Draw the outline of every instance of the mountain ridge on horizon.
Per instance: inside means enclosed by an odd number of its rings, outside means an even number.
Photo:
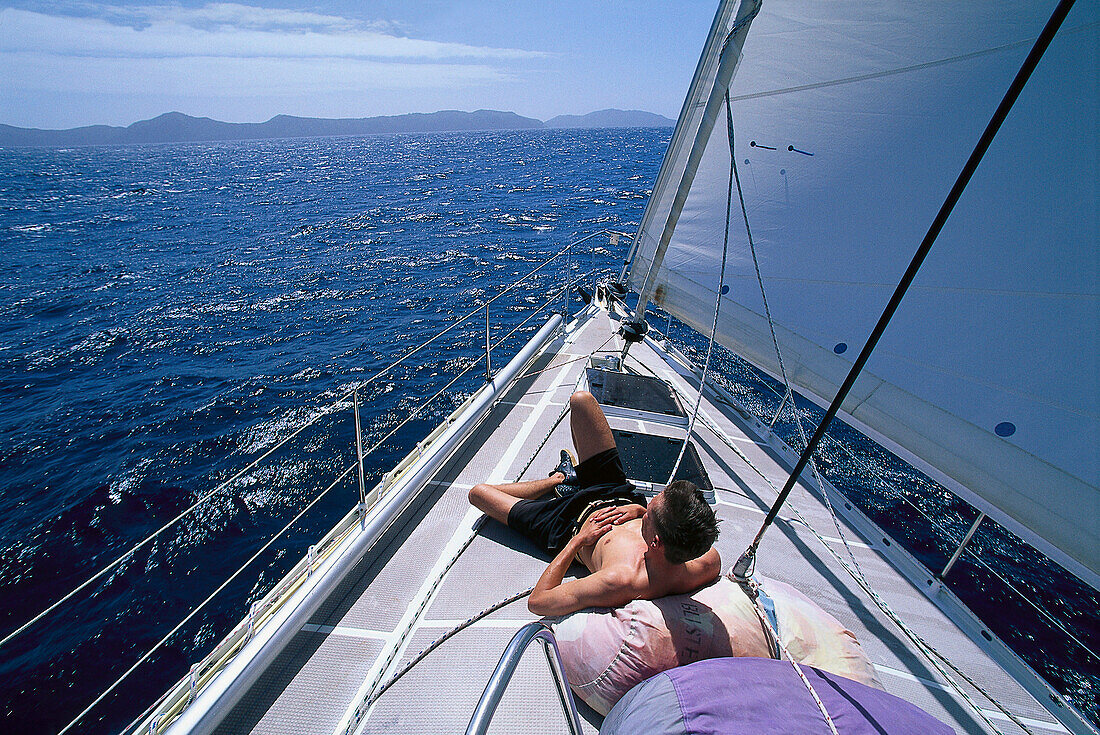
[[[151,144],[189,142],[208,142],[350,135],[567,128],[672,127],[676,122],[657,114],[636,110],[605,109],[582,115],[560,115],[545,121],[521,116],[513,112],[486,110],[467,112],[455,110],[360,118],[314,118],[279,114],[262,123],[230,123],[173,111],[125,126],[92,125],[60,130],[26,128],[0,124],[0,147]]]

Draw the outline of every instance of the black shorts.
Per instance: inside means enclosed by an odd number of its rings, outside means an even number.
[[[646,498],[628,481],[616,448],[610,448],[585,460],[576,467],[579,490],[562,499],[552,492],[536,499],[521,499],[511,508],[508,518],[508,526],[518,531],[549,553],[556,555],[572,537],[574,525],[585,508],[594,501],[608,499],[620,499],[626,504],[647,505]]]

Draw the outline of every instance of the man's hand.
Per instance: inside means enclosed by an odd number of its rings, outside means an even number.
[[[598,539],[608,532],[612,527],[643,516],[646,509],[638,504],[631,504],[619,506],[611,506],[599,509],[589,516],[579,530],[575,537],[579,542],[579,547],[586,547],[594,545]]]
[[[596,511],[585,520],[578,532],[557,555],[545,570],[533,589],[528,602],[529,611],[539,615],[564,615],[583,608],[596,606],[611,607],[624,604],[634,598],[634,592],[630,584],[630,577],[617,568],[604,568],[585,577],[563,583],[564,576],[579,549],[592,546],[616,525],[644,514],[645,509],[634,504],[604,508]]]
[[[582,548],[592,546],[615,525],[613,520],[616,516],[607,512],[617,510],[614,508],[605,508],[592,513],[585,521],[572,540],[577,548]]]

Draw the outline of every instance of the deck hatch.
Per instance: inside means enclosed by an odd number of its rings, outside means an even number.
[[[587,379],[590,391],[602,406],[610,406],[686,418],[686,413],[668,384],[656,377],[609,371],[596,368],[587,368]]]
[[[632,479],[662,486],[666,483],[678,456],[682,439],[612,429],[627,476]],[[713,486],[700,460],[699,455],[693,443],[689,442],[675,479],[691,481],[701,489],[709,500],[713,497]]]

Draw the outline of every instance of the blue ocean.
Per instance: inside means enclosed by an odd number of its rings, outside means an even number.
[[[460,133],[71,149],[0,149],[0,437],[0,637],[20,627],[220,484],[225,489],[0,649],[0,729],[16,733],[57,732],[73,720],[316,496],[355,458],[355,427],[349,391],[357,387],[365,449],[394,432],[367,460],[371,485],[484,381],[483,364],[442,390],[484,351],[483,316],[457,328],[378,380],[367,379],[574,241],[599,229],[632,233],[640,219],[671,132],[660,129]],[[948,585],[1046,679],[1100,723],[1099,596],[987,519],[971,545],[985,564],[965,555],[947,578]],[[354,476],[331,492],[81,720],[74,731],[105,734],[125,727],[211,649],[359,498]],[[842,424],[818,454],[823,474],[932,569],[941,569],[977,512]],[[492,339],[507,338],[493,355],[501,366],[542,322],[524,320],[571,277],[618,275],[630,239],[599,236],[584,243],[490,305]],[[719,352],[717,371],[750,409],[769,421],[781,402],[775,384],[729,353]],[[706,340],[658,314],[652,324],[701,360]],[[788,412],[776,429],[795,446],[798,435]],[[575,311],[581,303],[574,294],[553,308]],[[441,389],[443,394],[407,422],[408,415]],[[271,455],[237,478],[237,472],[271,450]],[[821,411],[800,400],[809,420]]]

